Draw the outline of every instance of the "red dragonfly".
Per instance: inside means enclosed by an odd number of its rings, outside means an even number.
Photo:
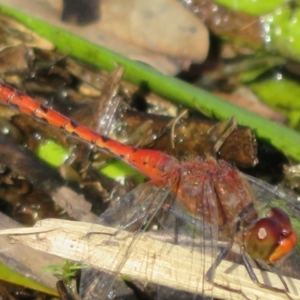
[[[158,218],[161,226],[168,229],[170,224],[179,219],[177,243],[184,238],[180,231],[182,227],[189,226],[189,238],[194,238],[200,234],[205,237],[205,241],[218,239],[218,234],[222,239],[226,239],[230,242],[220,253],[205,276],[207,281],[212,281],[215,269],[236,243],[240,246],[242,259],[252,280],[258,281],[250,266],[249,259],[253,259],[268,267],[272,266],[278,261],[290,254],[297,243],[297,235],[293,229],[288,215],[279,208],[271,208],[265,217],[260,217],[256,205],[254,193],[245,176],[230,164],[224,161],[217,161],[213,158],[207,159],[197,158],[182,162],[173,157],[158,151],[136,148],[122,144],[105,136],[99,134],[42,105],[33,99],[8,85],[0,83],[0,103],[15,108],[48,124],[58,127],[69,135],[78,138],[120,158],[148,176],[151,182],[141,186],[127,195],[119,205],[110,209],[100,218],[100,222],[110,223],[113,227],[117,225],[122,229],[126,229],[137,224],[138,229],[145,229],[151,222],[156,214],[160,212],[163,216]],[[114,276],[104,276],[100,278],[100,285],[93,284],[93,289],[85,288],[84,299],[104,299],[111,289],[115,280]],[[208,247],[204,244],[198,246],[203,253],[217,251],[213,243]],[[125,210],[129,211],[121,220],[116,218],[125,214]],[[94,296],[100,291],[101,295]],[[184,209],[184,214],[180,213]]]

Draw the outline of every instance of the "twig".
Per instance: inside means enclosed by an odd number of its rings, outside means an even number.
[[[211,259],[187,248],[163,242],[147,237],[146,233],[141,233],[139,238],[122,269],[120,274],[145,282],[149,282],[195,293],[200,293],[204,290],[205,294],[224,299],[245,299],[244,295],[258,299],[288,299],[286,295],[259,287],[252,282],[243,266],[224,261],[218,268],[214,279],[216,283],[241,291],[241,294],[236,293],[213,286],[204,280],[203,276],[209,267],[206,261]],[[91,228],[91,224],[87,223],[52,219],[48,219],[39,222],[32,228],[5,230],[0,232],[1,235],[8,234],[16,241],[36,249],[77,261],[81,261],[104,271],[114,272],[126,253],[124,243],[128,246],[132,238],[132,234],[124,231],[115,236],[110,235],[116,232],[116,229],[99,225],[93,225],[93,232],[99,232],[87,236],[86,234]],[[281,283],[276,275],[272,273],[255,270],[259,280],[266,279],[275,287],[280,287]],[[300,281],[290,278],[285,278],[292,293],[296,295],[300,295]],[[299,296],[291,295],[295,299],[300,299]],[[197,262],[190,267],[192,261]],[[86,242],[89,242],[88,248]]]

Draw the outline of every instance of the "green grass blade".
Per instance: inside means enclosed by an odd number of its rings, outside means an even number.
[[[0,264],[0,279],[8,282],[23,286],[30,289],[35,290],[52,295],[57,296],[57,292],[42,285],[30,279],[11,269],[1,263]]]

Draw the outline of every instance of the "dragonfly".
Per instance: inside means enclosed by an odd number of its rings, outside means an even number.
[[[261,218],[256,203],[256,197],[248,178],[227,162],[210,158],[196,158],[184,161],[179,160],[162,152],[148,149],[140,149],[126,145],[95,132],[75,122],[63,115],[41,104],[25,94],[4,83],[0,83],[0,103],[14,108],[43,122],[59,128],[70,136],[77,138],[121,159],[149,177],[149,182],[141,185],[131,192],[118,204],[109,209],[100,217],[99,222],[120,228],[116,231],[129,229],[137,233],[127,249],[128,254],[134,246],[138,238],[138,231],[147,229],[157,217],[159,225],[169,234],[174,225],[178,228],[175,243],[192,244],[192,248],[202,253],[213,253],[209,268],[205,276],[205,280],[213,282],[214,273],[220,263],[237,243],[241,250],[240,254],[251,279],[264,287],[264,283],[259,283],[251,267],[251,260],[257,261],[266,268],[272,268],[276,263],[289,255],[296,246],[298,237],[292,226],[288,214],[283,210],[277,207],[273,207]],[[101,275],[97,283],[89,277],[92,287],[82,286],[84,299],[105,299],[110,296],[117,274]],[[216,243],[204,241],[216,241],[225,238],[229,244],[218,253]],[[204,238],[202,243],[190,243],[189,240],[196,240],[201,234]],[[284,289],[278,289],[279,292],[288,293],[288,287],[283,281]],[[199,294],[207,294],[201,288],[204,282],[199,282]],[[125,256],[118,269],[120,270],[126,261]]]

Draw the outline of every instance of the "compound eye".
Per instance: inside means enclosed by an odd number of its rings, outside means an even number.
[[[280,242],[281,237],[282,233],[281,230],[282,230],[280,222],[276,218],[270,217],[266,217],[268,218],[263,218],[257,221],[255,225],[250,229],[246,236],[246,240],[245,244],[247,253],[254,259],[260,259],[268,261],[270,256],[273,252]]]
[[[292,227],[290,219],[287,213],[281,209],[277,207],[273,207],[275,208],[271,208],[268,214],[269,217],[275,218],[280,222],[282,229],[282,234],[285,235],[289,235],[292,231]]]

